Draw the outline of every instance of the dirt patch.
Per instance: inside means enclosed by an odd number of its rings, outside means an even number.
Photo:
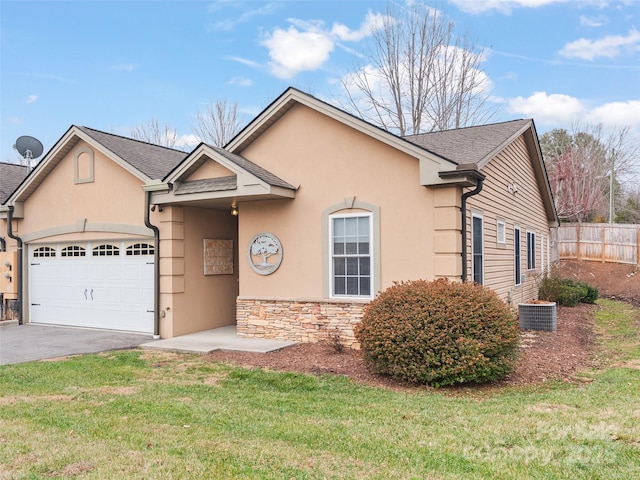
[[[563,277],[571,278],[589,283],[598,288],[600,296],[626,301],[636,306],[640,306],[640,271],[637,266],[626,264],[619,264],[588,261],[562,260],[557,269],[559,274]]]

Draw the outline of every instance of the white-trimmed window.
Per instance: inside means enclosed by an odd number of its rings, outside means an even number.
[[[471,230],[472,244],[472,280],[476,283],[483,284],[484,280],[483,234],[483,218],[481,214],[473,213],[472,216],[472,226]]]
[[[373,291],[372,267],[373,237],[371,213],[357,213],[354,214],[331,215],[329,219],[330,253],[330,265],[331,297],[360,297],[371,298]]]
[[[521,285],[521,229],[517,225],[514,229],[514,259],[515,281],[515,285]]]
[[[536,237],[535,233],[531,231],[527,231],[527,270],[536,270]]]
[[[501,219],[497,219],[496,226],[496,240],[497,244],[503,245],[506,244],[506,223],[505,221]]]

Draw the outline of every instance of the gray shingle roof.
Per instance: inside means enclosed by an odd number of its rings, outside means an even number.
[[[22,165],[5,163],[0,162],[0,204],[3,204],[27,176],[29,172],[27,167]]]
[[[231,190],[235,190],[237,187],[237,178],[235,175],[229,176],[207,179],[203,179],[181,182],[176,186],[175,191],[176,195],[196,193],[210,192]]]
[[[297,188],[256,164],[241,156],[227,151],[221,148],[209,145],[214,150],[228,160],[234,163],[240,167],[266,183],[272,186],[280,187],[294,190]]]
[[[76,127],[80,130],[141,172],[152,179],[162,179],[175,167],[186,158],[188,153],[120,136],[103,132],[86,127]]]
[[[467,163],[480,163],[505,142],[531,121],[527,120],[514,120],[506,122],[457,129],[438,132],[405,136],[404,139],[458,164]]]

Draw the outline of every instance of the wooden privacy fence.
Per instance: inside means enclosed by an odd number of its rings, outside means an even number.
[[[557,242],[559,259],[568,259],[589,260],[640,265],[640,225],[616,224],[562,224],[558,229]]]

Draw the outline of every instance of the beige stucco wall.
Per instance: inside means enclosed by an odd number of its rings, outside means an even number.
[[[507,302],[510,298],[513,305],[537,297],[537,283],[543,263],[543,257],[541,253],[541,240],[544,236],[544,261],[547,262],[547,249],[550,238],[550,232],[546,215],[541,196],[536,182],[532,165],[523,137],[520,137],[484,167],[482,171],[486,176],[482,192],[468,199],[469,213],[467,221],[468,235],[468,274],[471,279],[471,213],[476,212],[482,215],[484,224],[485,285],[493,289]],[[514,242],[514,226],[519,226],[521,230],[521,273],[525,275],[525,281],[520,285],[515,285]],[[527,230],[536,233],[536,270],[527,271]],[[497,222],[498,218],[506,222],[506,244],[497,244]],[[517,192],[513,193],[513,184],[517,185]]]
[[[161,267],[160,290],[160,307],[161,311],[160,330],[161,337],[168,338],[235,323],[235,303],[238,291],[237,220],[226,211],[187,207],[165,207],[159,218]],[[204,239],[217,239],[232,240],[234,247],[234,260],[233,275],[204,275]]]
[[[222,177],[234,175],[235,174],[223,166],[211,159],[209,159],[201,166],[187,178],[184,180],[188,181]]]
[[[79,142],[48,175],[33,194],[27,199],[24,205],[25,217],[19,225],[21,235],[55,226],[75,224],[79,220],[85,219],[89,223],[123,224],[144,226],[144,195],[141,189],[143,182],[103,155],[98,150],[94,150],[94,182],[75,184],[74,161],[75,155],[89,147],[83,142]]]
[[[290,110],[244,151],[242,155],[294,185],[301,185],[294,200],[280,200],[240,204],[239,227],[240,257],[240,297],[288,297],[323,298],[323,270],[329,267],[323,264],[323,245],[322,214],[324,209],[340,203],[347,197],[380,207],[380,256],[382,263],[378,273],[382,290],[395,281],[435,277],[434,242],[434,191],[419,185],[419,161],[300,104]],[[246,250],[252,236],[263,231],[275,234],[282,244],[284,255],[280,268],[272,275],[260,276],[251,270],[246,259]]]

